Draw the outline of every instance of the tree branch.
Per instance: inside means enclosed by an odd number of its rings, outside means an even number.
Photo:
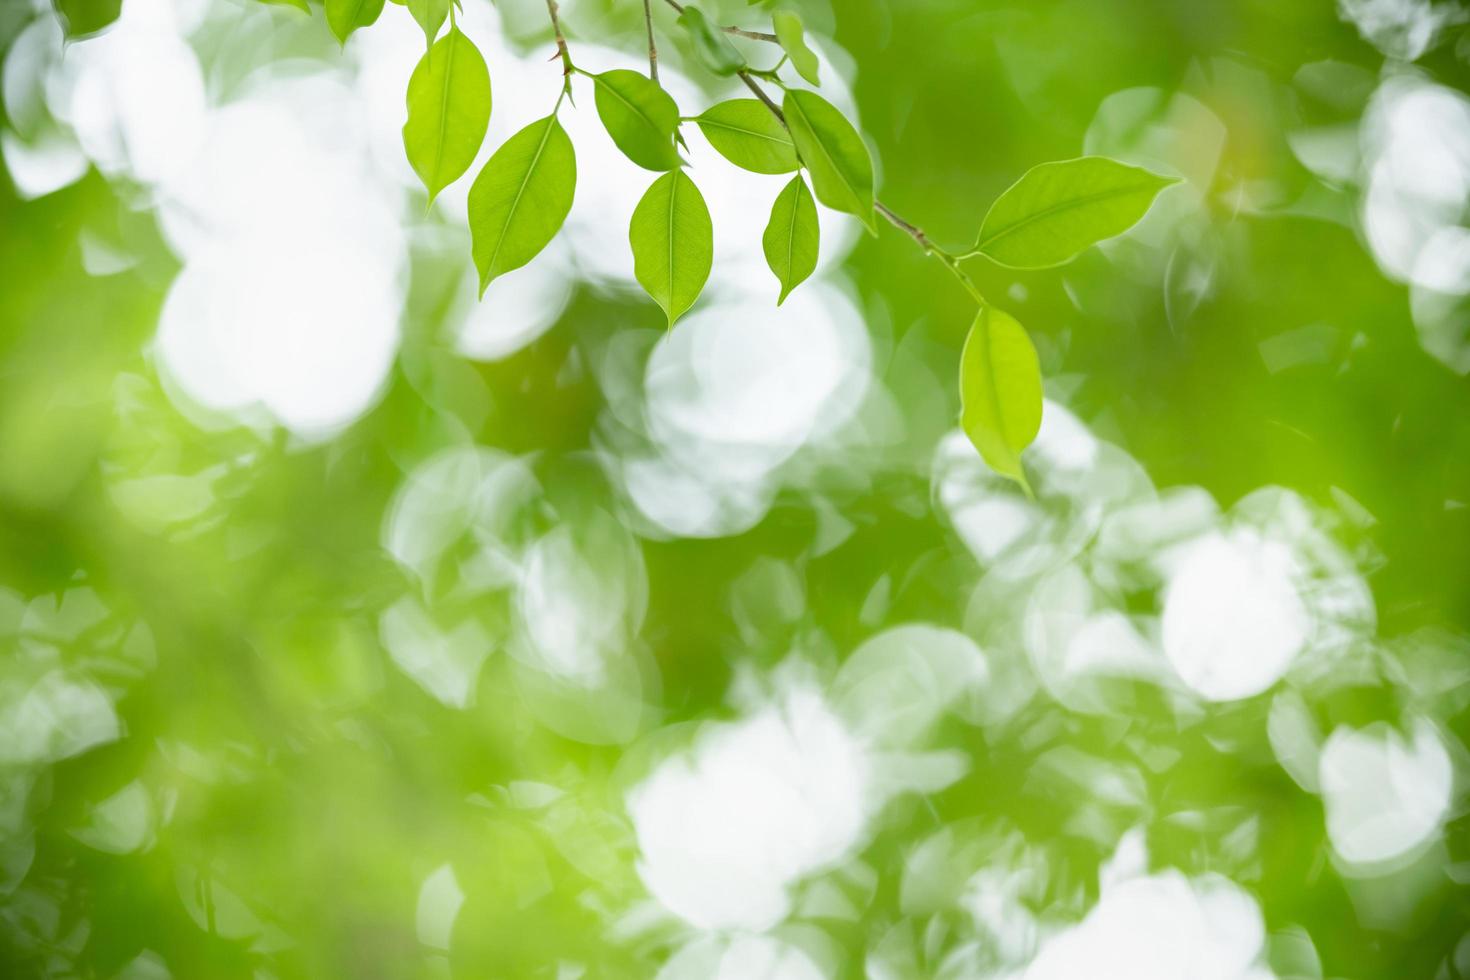
[[[728,34],[752,40],[775,44],[779,44],[779,39],[775,34],[755,31],[750,31],[734,26],[723,26],[719,29]],[[678,13],[682,14],[684,6],[676,0],[666,0],[666,3]]]

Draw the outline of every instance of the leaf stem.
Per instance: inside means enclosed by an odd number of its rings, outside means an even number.
[[[648,47],[649,69],[649,76],[652,81],[658,83],[658,69],[657,52],[652,21],[651,0],[643,0]]]
[[[720,30],[728,34],[752,40],[775,44],[779,44],[779,38],[774,34],[770,33],[746,30],[735,26],[721,26]],[[666,3],[678,13],[682,14],[685,6],[676,0],[666,0]]]

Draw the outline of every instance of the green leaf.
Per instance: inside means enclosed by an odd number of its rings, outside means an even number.
[[[93,34],[111,25],[120,16],[122,0],[53,0],[53,4],[62,21],[67,39],[73,39]]]
[[[776,198],[762,241],[764,252],[769,266],[780,282],[779,306],[794,287],[809,277],[816,268],[819,244],[819,229],[815,201],[799,173],[787,185]]]
[[[828,207],[858,216],[875,235],[876,221],[873,208],[873,171],[871,159],[866,146],[855,129],[833,105],[814,93],[789,89],[785,95],[782,108],[798,153],[810,172],[816,197]]]
[[[622,152],[636,164],[650,170],[665,171],[677,168],[682,163],[672,138],[679,125],[679,110],[672,97],[656,83],[638,72],[618,68],[594,76],[596,109],[604,127]]]
[[[479,272],[481,293],[496,277],[525,265],[547,245],[561,227],[572,204],[576,179],[575,155],[571,142],[554,114],[529,125],[507,140],[485,165],[469,191],[468,210],[473,255]]]
[[[982,254],[1002,265],[1020,269],[1039,269],[1062,265],[1093,244],[1123,233],[1145,215],[1158,192],[1178,180],[1102,157],[1085,157],[1034,166],[993,203],[983,222],[973,254]]]
[[[450,0],[407,0],[406,7],[425,32],[427,44],[432,46],[449,12]]]
[[[686,5],[678,18],[679,22],[691,35],[697,55],[706,68],[717,75],[726,76],[732,75],[746,67],[746,61],[721,29],[710,22],[698,7]]]
[[[310,8],[308,0],[259,0],[259,2],[269,5],[287,6],[305,12],[310,13]],[[394,2],[401,2],[401,0],[394,0]]]
[[[324,0],[327,21],[334,35],[344,47],[352,32],[360,28],[369,26],[376,21],[384,6],[384,0]]]
[[[454,27],[427,51],[412,74],[407,91],[408,117],[402,131],[407,159],[426,186],[431,202],[441,189],[460,177],[475,159],[487,130],[492,105],[490,77],[484,60],[470,39]]]
[[[790,59],[793,66],[800,76],[814,86],[819,85],[819,63],[816,56],[805,43],[803,25],[798,15],[788,11],[778,11],[773,14],[774,31],[782,48]]]
[[[767,174],[789,173],[798,169],[800,165],[790,134],[765,105],[755,99],[733,99],[715,104],[694,120],[712,146],[734,165],[753,172]]]
[[[695,302],[709,276],[713,254],[712,224],[704,199],[695,184],[680,168],[658,178],[640,200],[632,215],[629,234],[637,280],[666,313],[670,327]]]
[[[1023,327],[1007,313],[985,305],[979,311],[964,345],[960,364],[961,427],[987,464],[999,474],[1016,481],[1030,495],[1031,491],[1020,462],[1020,452],[1034,440],[1039,430],[1042,413],[1042,383],[1036,351]]]

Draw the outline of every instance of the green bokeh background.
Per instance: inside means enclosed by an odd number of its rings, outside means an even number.
[[[561,369],[574,348],[596,349],[611,331],[658,326],[650,304],[580,293],[556,327],[508,360],[486,365],[454,357],[431,316],[411,316],[387,394],[353,427],[324,445],[193,427],[169,405],[145,353],[176,266],[151,221],[94,172],[66,190],[24,203],[0,174],[0,586],[27,599],[91,588],[111,617],[68,642],[66,657],[82,661],[146,622],[156,663],[127,681],[117,706],[127,737],[48,767],[22,805],[35,853],[24,884],[0,896],[0,974],[109,978],[146,948],[162,954],[175,977],[553,977],[558,959],[591,964],[590,977],[652,976],[666,949],[611,941],[596,905],[625,908],[643,894],[617,801],[641,763],[627,747],[588,746],[553,734],[527,713],[505,657],[487,660],[472,711],[445,709],[393,668],[378,645],[377,616],[406,582],[379,542],[384,512],[408,469],[461,439],[528,454],[565,511],[592,506],[611,493],[587,450],[603,396],[592,374],[568,384]],[[1405,288],[1380,272],[1357,227],[1358,192],[1325,185],[1295,161],[1285,133],[1332,113],[1295,84],[1302,65],[1332,59],[1378,77],[1385,60],[1326,0],[909,0],[791,4],[852,56],[861,126],[881,163],[881,197],[943,244],[968,244],[989,201],[1034,162],[1075,156],[1103,98],[1133,86],[1188,92],[1229,127],[1202,240],[1216,263],[1212,289],[1188,315],[1170,318],[1162,265],[1121,266],[1095,250],[1064,270],[1016,275],[974,259],[970,273],[1035,333],[1050,391],[1142,463],[1159,487],[1200,484],[1226,506],[1261,485],[1282,484],[1327,507],[1349,498],[1374,518],[1360,536],[1384,638],[1433,627],[1462,636],[1470,618],[1470,384],[1420,349]],[[874,336],[876,374],[906,410],[907,438],[850,479],[837,471],[825,485],[858,530],[838,551],[805,561],[818,521],[807,498],[784,494],[756,528],[730,539],[643,541],[650,603],[642,637],[657,668],[661,725],[730,715],[725,696],[738,663],[775,664],[800,638],[837,660],[874,631],[862,608],[880,574],[896,582],[886,620],[963,624],[977,568],[932,506],[928,473],[934,445],[959,410],[953,376],[972,307],[944,270],[889,227],[858,245],[848,265]],[[1453,954],[1470,924],[1470,890],[1443,883],[1391,930],[1363,925],[1343,883],[1323,862],[1322,811],[1269,758],[1221,753],[1212,737],[1260,723],[1260,706],[1225,710],[1207,727],[1182,733],[1141,691],[1131,718],[1079,720],[1068,736],[1076,745],[1109,744],[1116,724],[1151,733],[1184,754],[1173,778],[1150,785],[1154,805],[1248,805],[1263,817],[1252,885],[1270,927],[1298,923],[1310,932],[1330,978],[1458,977]],[[1091,889],[1100,849],[1068,839],[1065,816],[1079,791],[1033,795],[1027,754],[1005,744],[988,746],[975,774],[931,802],[942,821],[999,813],[1061,854],[1057,879]],[[151,530],[122,514],[109,487],[119,474],[224,468],[204,520]],[[145,854],[106,855],[71,837],[92,805],[135,777],[172,803],[169,820]],[[425,955],[414,935],[414,903],[424,874],[451,860],[467,895],[449,957]],[[216,875],[278,925],[280,942],[261,945],[200,927],[181,895],[206,893]],[[495,803],[495,789],[521,780],[570,785],[566,835],[582,849],[574,862],[540,824]],[[634,68],[640,55],[636,2],[565,4],[571,31],[616,26]],[[831,929],[844,976],[862,976],[862,949],[895,900],[881,887],[865,920]],[[83,272],[78,241],[85,228],[127,245],[142,261],[124,274],[97,279]],[[1358,687],[1320,709],[1333,720],[1397,719],[1396,692]],[[1454,29],[1414,69],[1454,89],[1470,86],[1464,47]],[[1321,356],[1272,372],[1262,342],[1323,324]],[[1195,845],[1157,826],[1151,838],[1156,861],[1200,868]],[[787,620],[764,604],[784,580],[769,568],[800,568],[800,593]],[[1433,862],[1470,861],[1470,826],[1456,818]],[[872,864],[901,867],[909,841],[901,830],[873,844]],[[419,261],[411,308],[433,309],[433,271]],[[746,591],[763,611],[759,636],[743,630],[735,608]],[[0,16],[0,48],[24,23],[14,10]],[[1231,209],[1239,184],[1250,183],[1257,206]],[[727,2],[726,21],[745,22],[759,12]],[[1463,740],[1470,717],[1441,719]]]

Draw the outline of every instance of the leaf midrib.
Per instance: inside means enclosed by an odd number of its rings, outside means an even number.
[[[656,134],[661,135],[663,131],[656,121],[641,108],[633,103],[615,88],[613,84],[598,77],[601,88],[609,92],[646,123]]]
[[[975,251],[983,251],[997,242],[1041,220],[1059,212],[1085,206],[1114,197],[1121,197],[1147,191],[1149,187],[1145,182],[1127,188],[1106,190],[1055,204],[1029,215],[1005,227],[986,238],[981,238],[976,247]]]
[[[678,185],[682,174],[680,170],[674,170],[670,176],[671,184],[669,197],[668,236],[668,268],[669,272],[668,301],[667,312],[671,326],[674,318],[675,294],[675,251],[674,242],[675,212]]]
[[[756,130],[747,129],[728,123],[701,116],[696,120],[703,126],[709,126],[766,140],[784,146],[794,148],[794,143],[790,138],[761,132]]]
[[[848,177],[837,164],[831,153],[826,147],[806,111],[801,107],[798,99],[793,95],[790,103],[811,135],[813,142],[821,152],[831,170],[839,179],[851,198],[854,206],[858,206],[860,202],[860,197]],[[788,108],[787,113],[791,114]]]
[[[1009,453],[1016,454],[1007,427],[1007,422],[999,391],[1000,383],[995,367],[995,334],[990,312],[982,310],[973,328],[982,334],[978,337],[981,353],[984,385],[983,402],[990,411],[990,421],[994,426],[994,434],[1003,448]],[[975,420],[983,425],[986,419]]]
[[[438,128],[439,132],[435,147],[434,165],[431,170],[434,183],[439,181],[447,129],[447,111],[452,83],[455,54],[458,44],[455,39],[459,32],[453,28],[444,40],[448,44],[447,59],[444,75]],[[431,194],[437,194],[438,188],[431,187]],[[430,47],[430,57],[432,58],[433,46]]]
[[[487,262],[487,272],[493,269],[510,226],[513,221],[523,194],[535,172],[556,122],[556,116],[547,117],[545,129],[531,161],[512,201],[497,239],[496,245]]]
[[[982,313],[984,328],[983,345],[986,357],[985,366],[989,379],[987,387],[987,399],[990,403],[998,436],[1007,450],[1013,451],[1012,440],[1008,431],[1006,415],[999,393],[1000,381],[996,368],[995,330],[989,313]]]
[[[346,35],[341,39],[344,46],[347,38],[360,27],[365,26],[361,22],[361,18],[364,7],[371,0],[356,0],[351,9],[351,13],[347,26]]]
[[[791,280],[793,275],[795,227],[797,222],[797,215],[804,186],[801,182],[801,178],[798,174],[792,186],[791,216],[788,229],[788,235],[785,277],[782,284],[784,288],[783,296],[792,289]]]

